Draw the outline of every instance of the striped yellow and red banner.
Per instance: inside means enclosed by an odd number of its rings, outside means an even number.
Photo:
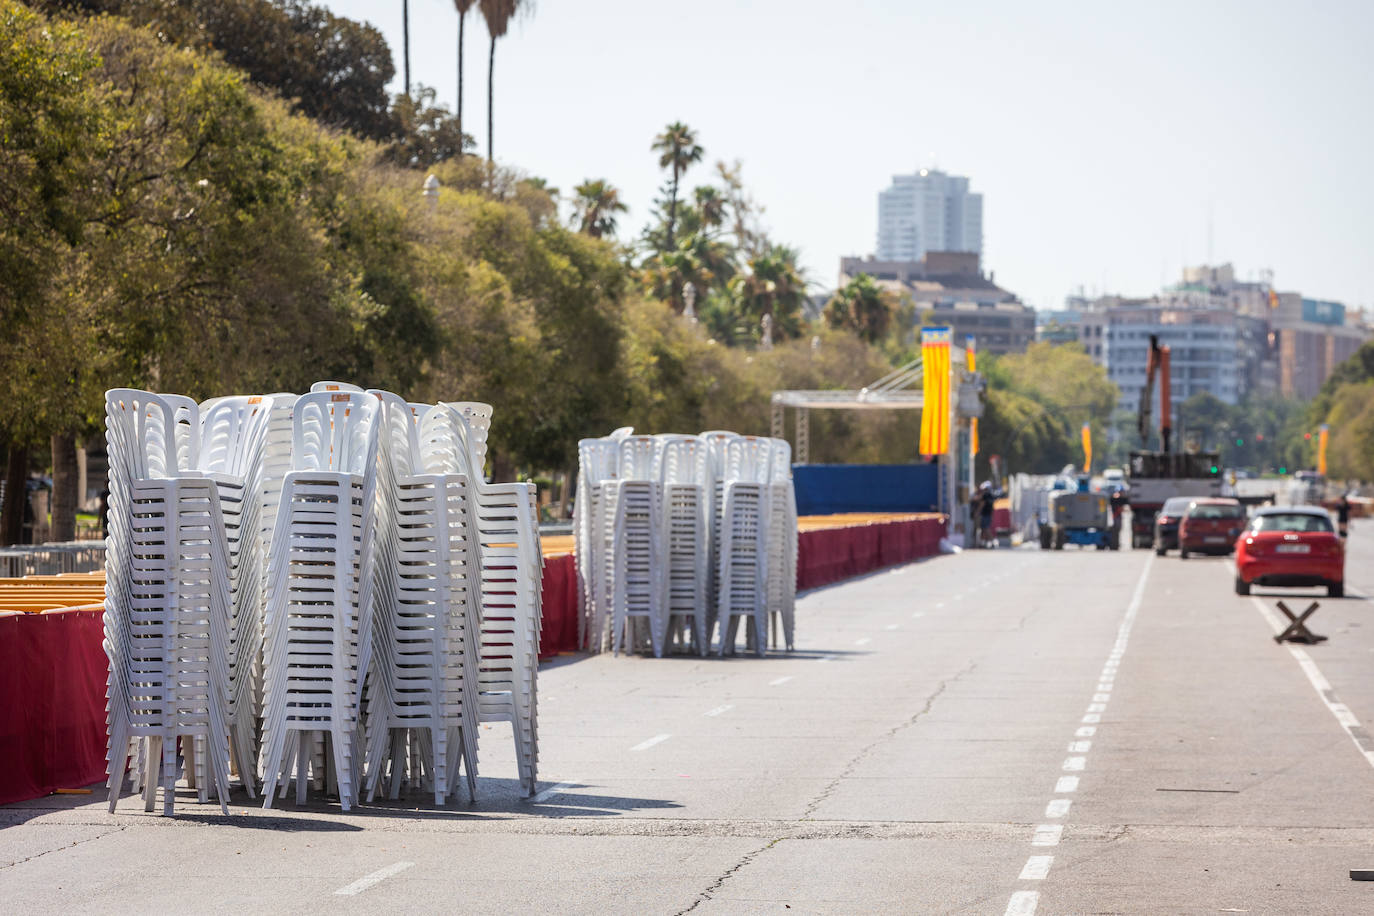
[[[920,451],[924,456],[945,454],[949,447],[951,391],[951,356],[952,330],[948,327],[922,329],[923,389],[924,398],[920,434]]]
[[[1329,426],[1323,423],[1319,428],[1317,466],[1317,471],[1318,475],[1325,476],[1327,472],[1327,449],[1329,434]]]
[[[970,458],[976,458],[980,450],[979,433],[979,418],[973,416],[970,420]],[[969,373],[976,372],[976,338],[969,334],[966,338],[966,367]]]
[[[1092,458],[1092,445],[1090,425],[1087,423],[1083,423],[1081,432],[1084,457],[1083,472],[1087,474],[1091,474]]]

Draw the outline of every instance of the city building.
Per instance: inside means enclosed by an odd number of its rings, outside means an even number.
[[[1286,397],[1308,400],[1314,397],[1339,364],[1349,358],[1370,336],[1369,329],[1349,315],[1342,303],[1305,298],[1295,292],[1281,295],[1271,323],[1274,347],[1277,352],[1279,393]]]
[[[997,286],[992,274],[983,275],[977,252],[928,251],[919,261],[845,257],[841,259],[839,285],[861,274],[869,275],[881,286],[909,299],[914,306],[916,320],[927,325],[946,325],[952,328],[956,340],[972,334],[980,352],[998,354],[1024,351],[1035,338],[1035,313],[1012,293]]]
[[[893,176],[891,187],[878,194],[877,259],[885,261],[919,262],[929,251],[982,253],[982,194],[969,192],[969,179],[932,169],[922,169],[914,174]]]
[[[1067,296],[1064,309],[1040,312],[1037,324],[1037,338],[1059,343],[1074,341],[1082,344],[1121,389],[1120,408],[1136,410],[1144,380],[1150,335],[1171,347],[1171,386],[1174,405],[1204,391],[1231,405],[1250,396],[1280,396],[1305,400],[1313,397],[1336,367],[1372,336],[1361,314],[1351,314],[1343,304],[1275,290],[1267,273],[1255,281],[1237,281],[1231,264],[1185,268],[1181,282],[1147,298],[1129,299],[1118,296]]]

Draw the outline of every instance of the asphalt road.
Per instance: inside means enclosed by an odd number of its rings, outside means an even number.
[[[420,798],[343,813],[327,803],[267,811],[237,796],[229,818],[183,794],[174,819],[148,814],[130,797],[108,816],[102,791],[0,808],[0,899],[6,912],[264,912],[857,913],[1374,913],[1374,883],[1351,882],[1351,868],[1374,868],[1374,746],[1361,727],[1374,713],[1374,520],[1354,529],[1346,600],[1321,600],[1311,628],[1331,638],[1314,648],[1274,644],[1273,600],[1313,592],[1268,590],[1252,599],[1234,596],[1226,559],[1155,558],[1150,551],[986,551],[933,559],[805,595],[798,604],[799,652],[762,659],[563,659],[541,671],[541,793],[533,802],[517,799],[508,730],[484,730],[479,800],[438,810]]]

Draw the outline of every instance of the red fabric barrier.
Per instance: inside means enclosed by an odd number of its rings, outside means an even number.
[[[944,533],[944,523],[937,519],[918,519],[802,532],[799,537],[797,579],[797,589],[803,590],[826,585],[886,567],[937,554],[940,540]]]
[[[58,788],[78,787],[104,779],[106,734],[105,700],[108,666],[103,647],[103,626],[100,611],[70,611],[0,618],[0,804],[41,797]]]
[[[1010,509],[1006,508],[995,508],[993,515],[993,532],[1010,532],[1012,529]]]
[[[542,579],[542,619],[540,645],[540,659],[547,659],[561,652],[569,652],[578,650],[578,592],[575,559],[570,553],[545,558]]]

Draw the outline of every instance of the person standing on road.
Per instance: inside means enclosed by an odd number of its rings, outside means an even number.
[[[1343,539],[1347,539],[1350,513],[1350,503],[1348,493],[1343,493],[1341,498],[1337,505],[1338,526],[1339,536]]]
[[[1116,487],[1112,492],[1110,498],[1111,526],[1111,538],[1119,547],[1119,542],[1123,511],[1127,504],[1127,499],[1124,488]]]
[[[991,546],[993,539],[992,527],[995,502],[995,497],[990,481],[984,481],[981,485],[979,495],[978,531],[980,546]]]

